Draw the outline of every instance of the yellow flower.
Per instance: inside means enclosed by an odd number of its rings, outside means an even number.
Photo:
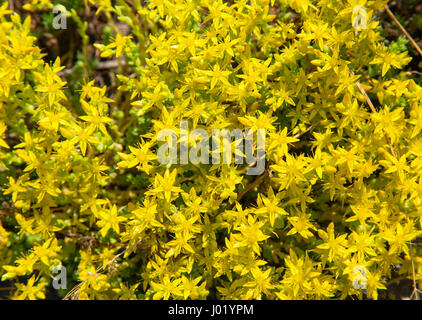
[[[114,205],[109,209],[111,210],[104,210],[104,209],[99,211],[99,216],[100,220],[96,224],[101,228],[100,232],[103,238],[104,237],[106,236],[109,229],[113,229],[116,233],[120,234],[120,230],[119,223],[124,221],[127,219],[126,218],[122,216],[118,216],[118,212],[117,207],[118,206]]]

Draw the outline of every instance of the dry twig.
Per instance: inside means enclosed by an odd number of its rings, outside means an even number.
[[[98,276],[100,272],[110,265],[114,263],[119,257],[125,253],[138,245],[141,241],[142,240],[138,240],[137,242],[120,253],[116,255],[108,262],[102,266],[98,268],[97,269],[91,276]],[[87,280],[84,280],[69,291],[63,299],[63,300],[67,300],[71,299],[72,300],[76,300],[78,299],[79,291],[81,287],[86,281]]]
[[[415,48],[422,57],[422,51],[421,49],[412,37],[401,24],[390,9],[389,9],[388,5],[384,5],[384,7],[387,12],[390,16],[395,22],[406,36],[410,41]]]

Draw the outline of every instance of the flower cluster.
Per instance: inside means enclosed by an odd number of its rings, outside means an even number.
[[[402,275],[422,285],[422,249],[413,241],[422,235],[422,87],[403,70],[411,59],[405,49],[387,43],[375,15],[388,1],[345,0],[174,0],[128,1],[90,0],[100,14],[125,22],[131,34],[122,34],[114,25],[113,36],[104,43],[94,44],[102,58],[118,60],[115,92],[86,78],[80,80],[81,89],[70,97],[66,82],[58,73],[63,70],[60,59],[46,63],[31,31],[31,21],[7,9],[7,2],[0,9],[0,200],[4,201],[0,214],[0,276],[17,284],[11,296],[17,299],[44,298],[51,281],[53,267],[60,264],[68,268],[68,288],[60,294],[79,299],[278,299],[377,298],[389,281]],[[159,131],[166,128],[182,135],[185,120],[191,129],[203,129],[211,135],[212,129],[265,129],[265,171],[257,176],[245,174],[251,163],[158,163]],[[367,23],[365,29],[355,30],[352,21],[354,6],[365,6]],[[31,0],[26,6],[29,11],[53,6],[53,1]],[[365,269],[365,291],[354,285],[357,267]]]

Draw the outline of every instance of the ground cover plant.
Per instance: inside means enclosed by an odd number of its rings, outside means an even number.
[[[418,298],[422,279],[422,130],[422,93],[418,39],[410,36],[422,30],[422,9],[415,0],[388,4],[386,0],[243,0],[233,1],[211,0],[59,0],[12,1],[1,1],[0,16],[0,296],[15,299],[362,299],[397,298],[390,285],[407,280],[410,298]],[[229,163],[207,161],[212,152],[200,161],[182,161],[181,155],[166,164],[160,163],[161,131],[170,130],[176,134],[176,145],[187,144],[195,156],[202,141],[212,145],[212,129],[251,130],[255,135],[253,150],[259,150],[258,128],[265,131],[265,166],[259,174],[247,174],[260,161],[235,163],[235,155],[245,160],[246,152],[236,151],[234,141]],[[201,140],[187,135],[185,123],[189,132],[199,128],[209,136]],[[58,270],[67,272],[57,288],[52,285]]]

